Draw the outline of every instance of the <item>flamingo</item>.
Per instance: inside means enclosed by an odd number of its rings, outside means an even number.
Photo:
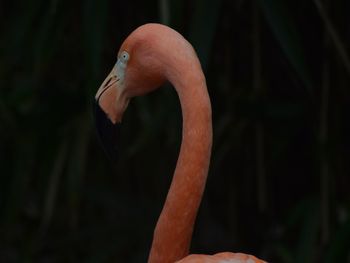
[[[265,262],[253,256],[240,253],[225,252],[212,255],[189,255],[189,251],[194,224],[206,182],[211,154],[212,133],[211,105],[206,84],[206,80],[196,53],[190,43],[180,34],[167,26],[159,24],[146,24],[139,27],[130,34],[123,43],[118,53],[117,62],[98,90],[95,97],[95,121],[98,135],[102,144],[108,155],[112,158],[116,158],[118,129],[119,124],[131,98],[149,93],[168,81],[173,85],[179,97],[183,119],[182,140],[178,159],[172,181],[161,213],[155,228],[148,263],[220,263],[254,263]]]

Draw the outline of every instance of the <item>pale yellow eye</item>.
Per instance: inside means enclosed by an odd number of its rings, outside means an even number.
[[[129,54],[125,51],[123,51],[120,55],[120,60],[123,62],[127,62],[129,59]]]

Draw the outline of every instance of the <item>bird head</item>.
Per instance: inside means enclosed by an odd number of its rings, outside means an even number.
[[[157,38],[161,35],[150,28],[140,28],[134,31],[124,42],[119,50],[116,63],[98,90],[95,96],[94,107],[94,115],[97,132],[100,141],[108,156],[114,161],[117,157],[117,149],[120,125],[124,113],[132,97],[143,95],[152,91],[161,85],[165,80],[164,67],[157,51]]]

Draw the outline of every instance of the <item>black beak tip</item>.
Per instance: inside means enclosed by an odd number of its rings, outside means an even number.
[[[94,100],[94,107],[93,111],[94,115],[94,119],[96,128],[97,136],[102,146],[110,161],[115,162],[118,160],[118,147],[120,131],[120,123],[113,124],[107,116],[106,114],[101,108],[98,101]]]

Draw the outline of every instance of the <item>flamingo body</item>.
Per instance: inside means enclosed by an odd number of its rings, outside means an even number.
[[[254,256],[241,253],[223,252],[222,253],[218,253],[214,255],[204,255],[196,254],[190,255],[181,260],[176,262],[177,263],[262,263],[265,261],[260,260]]]
[[[182,111],[183,120],[182,141],[179,155],[172,181],[164,206],[155,228],[152,245],[148,261],[150,263],[194,263],[198,262],[205,263],[254,263],[264,262],[252,256],[239,253],[220,253],[212,256],[200,255],[189,255],[189,251],[194,224],[206,182],[211,154],[212,134],[211,104],[207,89],[206,82],[199,60],[191,44],[176,31],[166,26],[158,24],[147,24],[138,28],[128,36],[121,46],[118,56],[118,61],[97,92],[96,97],[96,104],[99,120],[96,121],[100,137],[113,134],[114,128],[121,120],[131,98],[149,93],[157,88],[167,80],[173,85],[179,97]],[[105,145],[107,140],[101,140]],[[104,146],[110,149],[109,145]]]

